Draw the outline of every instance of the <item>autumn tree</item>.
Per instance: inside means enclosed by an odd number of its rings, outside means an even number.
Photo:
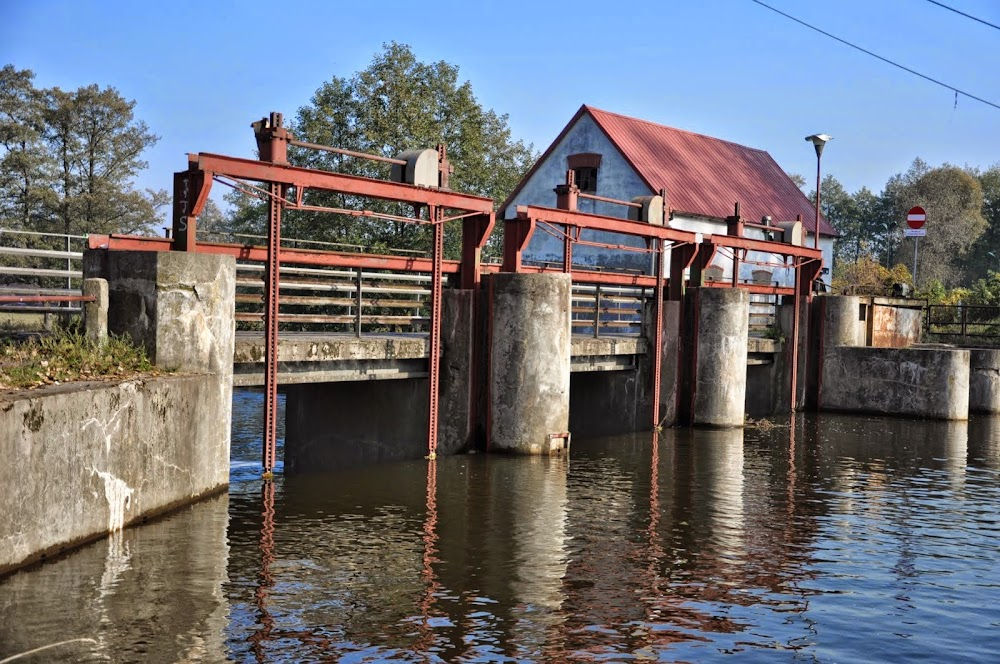
[[[308,104],[299,109],[290,129],[299,140],[394,158],[406,150],[432,148],[443,142],[454,171],[448,186],[457,191],[503,200],[524,174],[535,158],[532,147],[512,138],[507,116],[481,106],[468,81],[459,81],[459,68],[446,62],[426,63],[419,61],[408,46],[393,42],[384,46],[367,68],[347,78],[334,76],[316,91]],[[391,248],[428,249],[430,237],[423,228],[402,222],[375,220],[325,214],[290,212],[286,218],[284,235],[355,244],[382,250]],[[312,150],[292,149],[288,158],[296,165],[384,179],[389,176],[388,164]],[[391,214],[411,215],[411,207],[312,191],[307,193],[307,204],[350,209],[362,207]],[[264,216],[258,202],[238,195],[227,199],[234,204],[231,225],[235,229],[263,231]],[[457,228],[449,228],[446,238],[446,251],[453,256],[457,248]]]

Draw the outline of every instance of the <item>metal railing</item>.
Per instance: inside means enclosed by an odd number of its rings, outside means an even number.
[[[82,258],[87,236],[4,229],[0,228],[0,311],[24,313],[50,313],[71,314],[80,313],[79,300],[82,284]]]
[[[643,309],[645,301],[651,294],[651,289],[625,287],[597,284],[574,284],[572,292],[572,325],[574,333],[591,334],[595,337],[606,336],[636,336],[641,335]]]
[[[1000,337],[1000,306],[974,305],[966,305],[928,305],[926,317],[927,331],[932,334],[955,335],[970,337],[981,337],[996,338]]]
[[[280,302],[278,321],[280,329],[288,331],[322,331],[326,333],[351,333],[355,334],[387,332],[400,333],[425,332],[430,319],[427,310],[431,293],[431,275],[361,269],[340,269],[296,266],[282,263],[279,280]],[[264,264],[240,260],[237,265],[236,294],[236,312],[237,330],[263,329]]]

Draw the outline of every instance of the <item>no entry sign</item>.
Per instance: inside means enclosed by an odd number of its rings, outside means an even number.
[[[925,209],[919,206],[915,206],[910,209],[907,214],[907,223],[910,228],[915,229],[921,229],[925,225],[926,219],[926,214]]]

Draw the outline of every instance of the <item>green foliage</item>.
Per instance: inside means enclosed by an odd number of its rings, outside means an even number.
[[[444,61],[429,64],[418,61],[408,45],[388,43],[367,68],[346,79],[335,75],[315,92],[309,104],[301,107],[291,128],[297,139],[393,158],[405,150],[433,148],[443,142],[454,171],[449,184],[454,190],[502,201],[534,161],[533,147],[512,139],[507,116],[482,107],[475,97],[470,82],[459,82],[458,68]],[[283,236],[352,244],[375,250],[394,248],[429,250],[430,228],[407,223],[324,213],[288,213],[284,225]],[[384,179],[390,172],[387,164],[311,150],[292,149],[288,158],[296,165]],[[306,193],[305,202],[310,205],[354,209],[370,209],[387,214],[411,215],[413,210],[405,206],[311,191]],[[263,207],[254,199],[232,194],[228,199],[234,206],[229,225],[235,231],[263,233],[265,217]],[[453,222],[446,231],[446,253],[454,258],[459,254],[460,222]]]
[[[946,305],[957,305],[963,302],[968,302],[970,294],[969,289],[958,287],[947,289],[939,279],[932,279],[925,282],[923,288],[917,291],[917,297],[926,300],[929,304]]]
[[[103,346],[97,346],[87,341],[78,331],[60,330],[53,334],[21,342],[10,340],[0,343],[0,389],[22,389],[71,381],[86,380],[126,379],[138,375],[158,375],[159,371],[152,365],[142,349],[134,347],[127,339],[113,337]]]
[[[88,233],[133,232],[145,229],[155,221],[158,209],[170,202],[166,191],[137,191],[133,185],[134,176],[148,165],[140,158],[143,151],[158,141],[144,122],[134,117],[135,102],[124,99],[114,88],[89,85],[73,91],[34,88],[34,73],[7,65],[0,72],[0,226],[40,231],[79,234]]]
[[[976,281],[968,292],[968,303],[977,305],[1000,306],[1000,272],[993,271],[989,271],[987,277]]]

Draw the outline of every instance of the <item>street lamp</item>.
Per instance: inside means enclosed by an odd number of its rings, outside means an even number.
[[[816,194],[815,209],[815,242],[814,247],[819,250],[819,230],[820,208],[820,188],[821,182],[820,169],[821,157],[825,144],[834,137],[824,134],[816,134],[805,137],[805,140],[813,143],[815,149],[817,160]]]

